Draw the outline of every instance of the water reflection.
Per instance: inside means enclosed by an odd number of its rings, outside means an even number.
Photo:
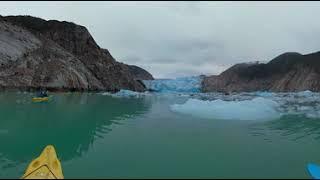
[[[7,159],[8,161],[27,162],[39,154],[44,147],[49,144],[53,144],[56,148],[62,161],[68,160],[81,155],[89,150],[90,147],[97,138],[103,138],[103,136],[112,130],[114,124],[120,124],[125,120],[131,120],[132,118],[142,114],[149,110],[151,103],[146,99],[141,98],[137,99],[129,99],[115,98],[87,93],[83,94],[77,93],[67,94],[69,93],[60,94],[56,94],[50,103],[30,103],[31,94],[13,94],[11,93],[6,96],[1,95],[0,110],[0,140],[1,144],[0,148],[1,160]]]
[[[282,116],[280,119],[267,122],[263,124],[259,124],[253,125],[250,127],[251,131],[251,135],[256,136],[262,136],[266,138],[266,140],[269,140],[267,135],[271,134],[276,133],[283,137],[285,137],[288,139],[296,141],[302,139],[306,138],[310,138],[316,140],[320,139],[320,119],[310,118],[309,118],[304,115],[285,115],[287,116]]]
[[[303,115],[286,115],[288,116],[284,116],[279,120],[270,122],[267,124],[270,129],[271,130],[275,130],[279,131],[280,135],[285,136],[292,136],[294,140],[298,140],[306,137],[310,137],[316,139],[320,139],[320,119],[318,119],[308,118]]]

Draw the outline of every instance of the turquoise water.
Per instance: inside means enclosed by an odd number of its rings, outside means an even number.
[[[37,157],[45,146],[51,143],[55,146],[63,167],[64,177],[69,178],[310,178],[305,169],[307,162],[320,163],[320,119],[307,119],[302,116],[285,116],[278,120],[266,121],[247,121],[208,119],[197,118],[172,112],[168,105],[185,102],[189,97],[167,96],[150,96],[142,98],[119,98],[87,93],[63,93],[55,94],[49,103],[31,103],[32,93],[0,93],[0,178],[20,178],[28,164],[33,158]]]

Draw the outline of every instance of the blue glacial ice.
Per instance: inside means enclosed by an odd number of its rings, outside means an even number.
[[[170,106],[172,111],[184,114],[191,115],[202,118],[216,119],[233,120],[267,120],[280,118],[281,114],[277,110],[279,104],[272,100],[261,97],[257,97],[251,100],[233,101],[225,101],[220,99],[212,101],[201,100],[195,99],[189,99],[183,104],[175,104]]]
[[[174,92],[183,93],[181,92],[188,93],[199,93],[201,88],[201,84],[202,78],[199,76],[195,76],[191,77],[185,77],[173,79],[164,79],[148,80],[144,80],[143,82],[150,91],[161,92],[167,93],[168,92]]]

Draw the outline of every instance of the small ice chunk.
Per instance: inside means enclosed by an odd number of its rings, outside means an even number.
[[[102,95],[107,96],[105,95],[116,97],[138,97],[147,95],[147,93],[136,92],[134,91],[122,89],[121,90],[115,93],[105,92],[100,95]]]
[[[255,92],[256,97],[257,96],[266,97],[271,97],[275,96],[275,93],[266,91],[259,91]]]
[[[307,91],[302,91],[297,93],[298,96],[306,96],[304,97],[312,96],[313,92],[309,90],[305,90]]]
[[[107,95],[111,95],[112,94],[108,92],[105,92],[101,94],[105,96]]]
[[[317,119],[320,118],[320,113],[316,111],[314,111],[306,113],[306,117],[311,118]]]
[[[129,90],[122,89],[116,93],[112,94],[111,95],[111,96],[116,97],[141,97],[149,95],[147,92],[137,92]]]
[[[121,90],[114,94],[114,95],[119,96],[130,97],[139,95],[139,93],[137,92],[133,92],[135,91],[121,89]]]

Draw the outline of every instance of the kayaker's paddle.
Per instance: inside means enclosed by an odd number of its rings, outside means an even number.
[[[313,179],[320,179],[320,166],[317,165],[312,163],[309,163],[307,166],[308,171],[310,175],[311,175]]]

